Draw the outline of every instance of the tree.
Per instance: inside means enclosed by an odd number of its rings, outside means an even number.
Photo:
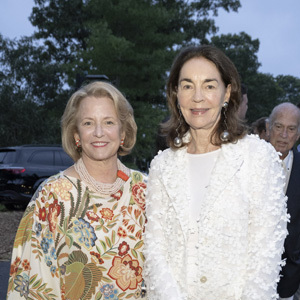
[[[212,18],[208,18],[210,11],[217,15],[218,9],[222,8],[235,11],[240,7],[240,2],[236,0],[201,1],[167,0],[93,0],[85,1],[77,0],[73,1],[57,0],[35,0],[36,5],[33,9],[30,19],[33,25],[39,28],[34,37],[43,39],[48,51],[57,58],[71,64],[66,67],[70,86],[74,86],[74,71],[86,71],[90,73],[107,75],[129,97],[135,98],[142,97],[155,99],[163,91],[165,75],[170,65],[178,46],[187,44],[196,39],[201,42],[207,41],[207,35],[215,33],[217,29]]]
[[[281,102],[291,102],[297,105],[298,104],[300,103],[300,79],[293,76],[288,76],[280,75],[275,78],[276,82],[282,90],[282,92],[279,98],[280,103]]]
[[[63,87],[64,83],[62,78],[59,75],[60,68],[55,64],[42,46],[35,46],[31,38],[23,38],[17,41],[11,41],[0,36],[0,63],[1,67],[0,104],[0,127],[1,145],[5,146],[16,145],[27,143],[60,143],[60,131],[59,120],[66,102],[62,101],[65,93]]]
[[[257,39],[253,40],[249,35],[244,32],[239,33],[241,34],[229,34],[225,35],[215,36],[211,38],[211,43],[217,47],[223,50],[226,54],[234,63],[237,69],[241,76],[241,81],[246,82],[252,76],[256,75],[260,66],[257,55],[259,48],[259,40]]]
[[[203,43],[208,43],[207,35],[216,33],[217,29],[210,13],[216,17],[219,9],[236,11],[240,6],[240,0],[220,0],[216,1],[200,0],[192,0],[188,2],[184,0],[78,0],[71,1],[59,0],[35,0],[35,6],[30,18],[31,22],[38,29],[35,34],[35,39],[41,39],[44,49],[59,66],[60,77],[66,79],[71,91],[75,85],[76,74],[104,74],[124,93],[134,107],[139,130],[138,142],[134,153],[138,168],[146,169],[149,161],[153,156],[157,123],[162,120],[166,112],[164,108],[164,89],[167,72],[176,53],[181,47],[197,41]],[[147,140],[147,146],[143,142]]]
[[[257,119],[261,117],[268,117],[272,110],[279,102],[279,98],[282,92],[282,90],[276,82],[274,78],[271,74],[257,73],[256,75],[251,77],[247,80],[248,90],[248,97],[249,101],[247,114],[249,123],[251,123]]]

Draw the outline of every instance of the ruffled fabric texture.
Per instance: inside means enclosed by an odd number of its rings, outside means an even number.
[[[158,154],[151,163],[146,198],[146,210],[147,220],[145,238],[145,251],[146,261],[144,275],[147,287],[147,295],[149,300],[177,299],[226,300],[269,300],[277,298],[276,288],[282,263],[281,258],[284,240],[287,234],[286,225],[288,217],[284,192],[284,177],[278,154],[271,145],[253,135],[246,137],[234,144],[223,145],[215,167],[212,172],[210,183],[198,222],[198,230],[199,240],[196,246],[199,264],[187,270],[187,245],[189,230],[188,206],[190,199],[190,189],[187,174],[187,148],[175,150],[168,149]],[[187,283],[187,277],[191,271],[198,282],[198,290],[192,293]]]

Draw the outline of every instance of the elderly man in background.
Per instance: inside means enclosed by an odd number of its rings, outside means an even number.
[[[282,258],[286,260],[286,264],[281,271],[281,278],[278,287],[278,292],[281,300],[300,300],[300,292],[298,290],[300,283],[300,153],[294,147],[300,135],[300,109],[294,104],[286,102],[278,105],[273,110],[266,125],[270,143],[274,146],[277,151],[281,153],[280,158],[286,174],[286,194],[288,197],[287,205],[288,211],[291,217],[287,227],[289,234],[286,239],[284,245],[285,251]]]

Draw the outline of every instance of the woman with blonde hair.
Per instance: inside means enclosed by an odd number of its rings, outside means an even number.
[[[29,203],[19,227],[14,244],[7,299],[73,299],[112,299],[129,298],[140,299],[144,297],[142,272],[144,257],[142,253],[143,247],[142,235],[145,222],[145,209],[144,196],[146,185],[146,177],[138,171],[128,169],[117,157],[129,153],[135,144],[137,127],[134,119],[132,107],[122,94],[113,85],[103,82],[95,82],[81,88],[72,95],[68,102],[62,117],[62,141],[64,149],[74,160],[74,165],[59,174],[51,177],[42,184]]]

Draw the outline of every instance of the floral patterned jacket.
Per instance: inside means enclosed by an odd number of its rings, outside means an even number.
[[[198,263],[193,270],[187,270],[187,255],[186,248],[189,223],[188,219],[190,192],[187,170],[187,148],[175,150],[168,149],[157,155],[151,163],[146,196],[146,208],[147,222],[145,234],[145,272],[144,276],[147,288],[147,296],[149,300],[180,300],[184,299],[211,300],[269,300],[277,298],[276,288],[282,261],[283,243],[287,233],[286,226],[288,218],[284,193],[284,177],[278,154],[271,145],[253,135],[244,137],[235,144],[222,145],[220,153],[212,173],[206,199],[202,199],[203,209],[198,224],[199,240],[198,247]],[[190,297],[187,282],[187,272],[193,272],[199,281],[197,297]]]
[[[62,173],[51,177],[43,183],[29,204],[20,223],[16,236],[13,250],[8,289],[8,300],[25,299],[87,299],[140,299],[144,297],[142,272],[144,260],[142,235],[144,230],[145,218],[145,201],[146,178],[142,173],[132,170],[129,178],[118,192],[106,198],[102,198],[94,192],[90,191],[84,182],[72,177],[66,176]]]

